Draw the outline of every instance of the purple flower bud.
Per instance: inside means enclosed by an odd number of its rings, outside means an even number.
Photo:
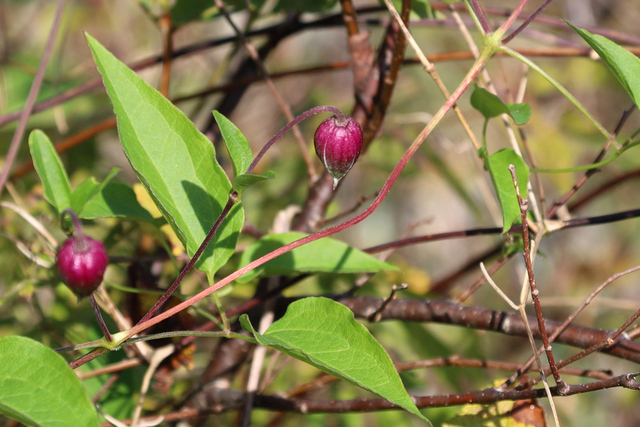
[[[104,246],[101,242],[80,234],[67,238],[58,251],[56,258],[56,268],[63,281],[74,293],[79,299],[88,296],[101,284],[108,262],[108,257]]]
[[[320,123],[314,135],[314,142],[316,153],[322,162],[334,179],[334,190],[340,179],[345,176],[356,162],[361,152],[363,143],[363,134],[359,123],[350,117],[346,116],[339,117],[334,116]]]

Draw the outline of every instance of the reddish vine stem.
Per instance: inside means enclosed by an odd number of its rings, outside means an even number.
[[[198,249],[183,269],[178,277],[165,293],[148,312],[135,326],[139,325],[150,319],[170,297],[175,291],[193,268],[200,257],[216,233],[234,205],[239,202],[239,197],[238,193],[232,190],[225,206],[219,215],[217,219]],[[285,133],[301,121],[317,113],[327,111],[342,116],[342,112],[337,108],[330,106],[318,106],[307,111],[297,117],[285,126],[273,137],[267,142],[256,156],[246,171],[245,174],[251,174],[260,160],[272,145]]]
[[[516,194],[520,209],[523,231],[523,246],[524,244],[523,256],[526,267],[532,297],[535,309],[538,324],[547,358],[560,395],[564,395],[569,390],[568,386],[562,379],[557,368],[542,313],[539,297],[539,291],[536,284],[530,254],[530,246],[527,213],[527,199],[523,199],[520,194],[516,173],[514,165],[510,165],[509,168],[516,192]]]
[[[233,206],[238,202],[237,193],[234,192],[236,197],[230,196],[225,206],[211,229],[194,255],[183,269],[178,277],[151,309],[145,315],[136,325],[143,323],[150,319],[166,302],[168,300],[195,265],[199,258],[210,242]]]
[[[375,211],[386,197],[400,174],[413,155],[446,113],[452,108],[481,70],[487,58],[481,57],[469,71],[465,78],[453,94],[444,104],[429,123],[417,137],[409,148],[404,154],[383,186],[378,196],[366,210],[352,219],[343,223],[307,236],[286,245],[249,263],[205,290],[162,313],[146,321],[138,324],[129,330],[127,337],[131,337],[192,305],[235,280],[239,277],[272,259],[310,242],[326,237],[353,226],[361,222]]]

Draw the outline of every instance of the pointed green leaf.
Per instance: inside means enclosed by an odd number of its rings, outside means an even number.
[[[527,187],[529,176],[529,169],[521,157],[512,148],[507,148],[490,155],[487,161],[488,169],[501,207],[503,218],[503,232],[508,231],[511,225],[520,218],[520,209],[515,190],[511,174],[508,168],[512,163],[515,167],[520,193],[523,198],[527,198]]]
[[[575,27],[569,22],[565,21],[576,32],[592,47],[615,76],[620,82],[626,91],[631,97],[635,104],[640,108],[640,59],[630,52],[622,47],[602,36],[593,34],[586,30]]]
[[[232,187],[236,191],[241,195],[246,189],[255,184],[262,181],[271,179],[275,177],[275,173],[268,171],[262,175],[252,174],[246,174],[242,173],[234,178]]]
[[[45,133],[40,130],[33,130],[29,137],[29,145],[34,166],[43,184],[45,199],[57,210],[58,215],[65,209],[71,207],[71,191],[69,179],[65,169],[52,143]]]
[[[375,272],[387,270],[397,270],[396,266],[380,261],[374,257],[350,246],[340,241],[329,238],[323,238],[299,247],[276,258],[249,272],[240,278],[239,282],[246,282],[260,275],[265,276],[291,275],[305,273],[356,273]],[[240,266],[244,266],[270,252],[305,236],[305,234],[297,232],[287,232],[287,233],[267,235],[253,244],[243,252],[240,262]]]
[[[129,220],[138,221],[154,221],[153,216],[144,208],[140,205],[132,188],[125,184],[121,183],[109,183],[88,203],[80,213],[79,216],[86,219],[113,217],[118,217]]]
[[[118,168],[113,168],[107,177],[100,183],[93,177],[89,177],[74,189],[71,195],[71,204],[72,208],[78,215],[82,217],[82,212],[85,206],[91,202],[100,192],[115,176],[119,170]]]
[[[291,304],[282,318],[272,324],[263,335],[256,332],[251,325],[247,315],[243,315],[240,320],[243,328],[254,335],[259,344],[271,347],[318,368],[325,372],[371,392],[428,421],[419,411],[406,391],[390,357],[364,326],[355,321],[352,311],[343,305],[329,299],[312,297],[299,300]]]
[[[0,409],[1,413],[29,426],[99,426],[96,410],[90,401],[79,379],[61,356],[44,345],[25,337],[8,336],[0,339]]]
[[[213,114],[221,132],[222,137],[224,141],[230,156],[234,173],[234,177],[238,177],[246,172],[253,160],[253,155],[247,139],[237,127],[229,120],[224,116],[215,110]]]
[[[195,253],[221,212],[227,202],[231,185],[223,170],[215,160],[215,152],[212,144],[181,111],[116,58],[94,39],[87,35],[87,40],[115,110],[121,142],[127,157],[138,177],[191,256]],[[234,251],[238,236],[244,221],[244,215],[240,204],[235,204],[220,230],[206,249],[196,265],[201,270],[211,274],[224,265]]]

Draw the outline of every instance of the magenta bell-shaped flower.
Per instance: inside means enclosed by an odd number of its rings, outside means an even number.
[[[101,284],[108,262],[108,256],[104,246],[101,242],[78,233],[74,236],[70,237],[65,241],[57,252],[56,261],[56,268],[62,280],[74,293],[79,299],[88,296]]]
[[[362,150],[363,142],[363,134],[360,124],[355,120],[347,116],[334,116],[320,123],[314,135],[314,144],[317,155],[334,179],[334,183],[333,188],[335,189],[340,179],[345,176],[356,162]]]

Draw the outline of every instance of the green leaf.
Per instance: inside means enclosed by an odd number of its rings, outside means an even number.
[[[253,155],[247,139],[235,125],[218,111],[214,111],[213,115],[220,129],[222,137],[224,141],[230,156],[235,178],[246,172],[253,160]]]
[[[100,192],[115,176],[119,170],[118,168],[113,168],[107,177],[100,183],[93,177],[89,177],[74,189],[71,195],[71,204],[72,208],[78,215],[82,217],[82,212],[85,206],[93,200]]]
[[[212,1],[206,0],[176,0],[174,5],[170,8],[171,22],[176,28],[194,21],[204,21],[212,18],[218,14],[217,9]]]
[[[501,207],[503,218],[503,232],[509,230],[512,224],[520,218],[520,209],[515,190],[511,174],[508,168],[512,163],[515,166],[519,189],[523,198],[527,197],[527,187],[529,176],[529,169],[521,157],[512,148],[508,148],[499,151],[489,156],[487,163],[488,169]]]
[[[526,124],[530,118],[531,114],[531,108],[529,104],[523,103],[518,104],[508,104],[506,105],[509,110],[509,114],[513,119],[515,124],[520,126]]]
[[[470,101],[471,105],[476,109],[487,119],[493,118],[502,114],[510,114],[509,110],[499,97],[482,88],[476,86],[471,96]]]
[[[40,177],[44,188],[44,197],[56,210],[59,215],[63,210],[71,207],[71,191],[69,179],[65,169],[51,141],[43,131],[39,130],[33,130],[29,137],[29,145],[31,154],[36,171]]]
[[[593,34],[586,30],[575,27],[569,22],[565,21],[568,25],[582,37],[596,52],[620,82],[628,94],[630,95],[636,106],[640,107],[640,59],[630,52],[622,47],[602,36]]]
[[[299,247],[276,258],[245,274],[237,281],[246,282],[258,276],[268,276],[291,275],[305,273],[354,273],[375,272],[387,270],[397,270],[396,266],[380,261],[374,257],[350,246],[340,241],[329,238],[323,238]],[[254,243],[243,252],[240,262],[241,267],[287,244],[304,237],[305,234],[297,232],[287,232],[287,233],[267,235]]]
[[[243,328],[254,335],[259,344],[271,347],[309,364],[325,372],[371,392],[397,405],[429,422],[419,411],[406,391],[392,361],[384,349],[375,339],[364,326],[355,321],[353,314],[347,307],[327,298],[310,297],[299,300],[291,304],[282,318],[272,324],[262,336],[254,330],[247,315],[242,315],[240,320]]]
[[[267,171],[267,172],[261,175],[253,174],[246,174],[242,173],[234,178],[232,187],[236,191],[241,195],[246,189],[255,184],[262,181],[274,178],[276,174],[271,171]]]
[[[140,205],[132,188],[125,184],[121,183],[109,183],[88,203],[80,213],[79,216],[86,219],[110,217],[120,217],[124,219],[136,221],[155,221],[154,217],[144,208]]]
[[[116,58],[88,34],[87,40],[115,110],[121,142],[128,159],[144,187],[187,250],[188,256],[193,256],[223,209],[227,202],[231,185],[223,170],[215,160],[215,152],[212,144],[181,111]],[[200,270],[212,274],[225,264],[234,251],[239,233],[244,223],[244,214],[240,204],[236,204],[230,212],[222,227],[204,252],[196,265]]]
[[[0,339],[0,409],[0,413],[30,426],[99,426],[96,410],[90,401],[79,379],[61,356],[42,344],[24,337],[9,336]]]

